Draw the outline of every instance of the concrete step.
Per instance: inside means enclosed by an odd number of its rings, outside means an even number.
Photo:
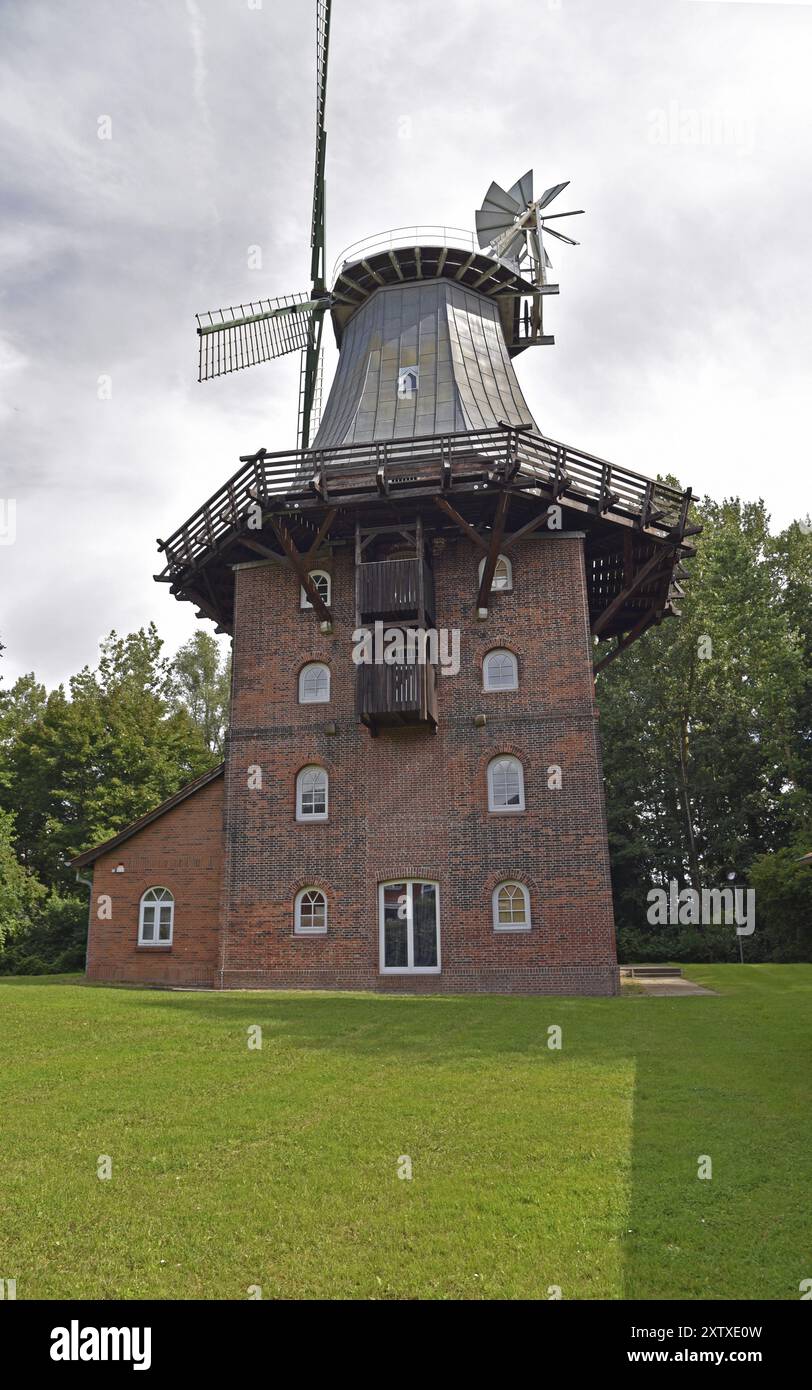
[[[629,978],[659,978],[682,977],[682,968],[662,966],[628,966],[621,968],[620,975]]]

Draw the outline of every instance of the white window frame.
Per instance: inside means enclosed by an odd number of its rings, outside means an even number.
[[[520,760],[513,755],[503,754],[495,757],[489,762],[487,770],[488,800],[488,811],[495,814],[521,814],[526,810],[523,766]],[[512,762],[519,769],[519,804],[515,806],[502,806],[496,804],[493,782],[493,776],[494,770],[498,764],[507,761]]]
[[[442,969],[441,950],[441,915],[439,882],[421,878],[413,879],[398,878],[378,883],[379,952],[379,973],[383,975],[426,974],[440,974]],[[413,890],[415,885],[428,885],[435,889],[437,962],[436,966],[417,966],[408,963],[414,956],[413,907]],[[385,966],[385,934],[384,897],[386,887],[402,885],[406,888],[407,901],[407,966]]]
[[[492,897],[493,928],[495,932],[526,932],[532,930],[532,923],[529,891],[526,885],[516,880],[504,880],[498,884],[494,890]],[[524,902],[525,918],[524,923],[503,923],[499,921],[499,895],[501,891],[508,888],[520,889]]]
[[[321,593],[321,589],[316,585],[326,606],[329,608],[331,603],[331,576],[326,570],[314,570],[308,572],[308,576],[314,583],[321,578],[326,582],[326,593]],[[313,606],[303,586],[300,586],[300,605],[301,609],[312,609]]]
[[[496,648],[489,651],[484,658],[483,667],[483,689],[487,692],[506,692],[518,690],[518,661],[514,652],[506,648]],[[489,674],[489,667],[492,659],[508,657],[512,664],[512,684],[493,684]]]
[[[329,665],[323,662],[314,661],[306,663],[299,672],[298,691],[299,704],[315,704],[330,703],[331,695],[331,673]],[[305,680],[308,673],[317,670],[326,675],[327,685],[325,696],[315,696],[305,692]]]
[[[295,898],[294,929],[295,934],[309,936],[326,935],[328,930],[329,910],[327,896],[323,889],[313,886],[300,889]],[[318,927],[302,926],[302,907],[303,899],[310,894],[318,894],[324,902],[324,926]]]
[[[300,769],[296,779],[296,820],[306,823],[327,821],[329,814],[329,774],[323,766],[315,764],[310,764]],[[309,772],[320,772],[325,778],[325,812],[307,813],[303,810],[303,780]]]
[[[491,593],[498,592],[513,592],[513,579],[512,562],[507,555],[500,554],[497,559],[491,584]],[[506,582],[498,585],[496,581],[500,565],[504,565]],[[481,584],[487,557],[483,557],[479,564],[478,577]]]
[[[150,948],[166,949],[172,946],[174,934],[174,920],[175,900],[171,890],[162,885],[152,885],[142,894],[139,905],[138,945]],[[168,905],[170,910],[169,935],[168,939],[159,939],[160,927],[160,910],[154,911]],[[154,915],[153,925],[155,934],[152,938],[145,938],[144,933],[146,909],[153,909]],[[148,898],[148,894],[165,895]]]

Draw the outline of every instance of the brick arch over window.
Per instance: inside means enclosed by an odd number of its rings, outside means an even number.
[[[419,866],[398,864],[394,869],[389,865],[385,865],[381,871],[375,873],[375,889],[380,883],[395,882],[404,879],[423,881],[439,882],[442,888],[442,876],[438,871],[436,865],[432,867],[425,865]]]
[[[505,867],[492,870],[482,882],[483,901],[486,896],[489,903],[495,890],[500,884],[508,882],[519,882],[525,885],[530,894],[535,915],[536,904],[540,902],[542,889],[538,878],[529,874],[526,868],[508,863]]]
[[[323,768],[328,774],[332,783],[333,779],[337,774],[337,767],[333,760],[324,755],[321,751],[312,747],[303,754],[297,754],[294,766],[294,781],[305,767],[314,766]],[[313,729],[307,729],[303,731],[305,736],[312,736]]]
[[[313,663],[320,663],[329,666],[332,672],[334,665],[334,659],[333,655],[329,650],[324,652],[314,648],[310,653],[303,655],[300,653],[298,659],[300,663],[299,669],[308,664]]]
[[[327,882],[320,873],[300,873],[294,878],[289,881],[288,890],[293,897],[302,889],[310,887],[317,888],[325,894],[328,900],[328,906],[332,905],[335,898],[335,888],[334,884]]]

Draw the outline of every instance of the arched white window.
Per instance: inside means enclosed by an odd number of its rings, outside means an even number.
[[[493,926],[495,931],[514,931],[529,930],[531,926],[529,892],[525,885],[517,882],[506,882],[497,886],[493,894]]]
[[[327,902],[325,894],[320,889],[310,888],[304,888],[296,895],[295,904],[295,920],[294,931],[299,934],[325,934],[327,930]]]
[[[513,587],[512,564],[509,558],[504,555],[500,555],[497,560],[491,584],[491,592],[500,591],[511,591]],[[479,567],[478,575],[481,583],[487,557],[483,557]]]
[[[325,663],[309,663],[300,670],[299,681],[299,703],[325,703],[330,701],[330,669]]]
[[[490,811],[504,813],[519,812],[525,810],[523,771],[521,763],[515,757],[505,756],[493,760],[488,767],[488,802]]]
[[[331,597],[331,577],[326,571],[315,570],[309,572],[309,577],[326,606],[330,607]],[[300,589],[300,605],[302,609],[313,607],[303,585]]]
[[[483,683],[485,691],[495,691],[514,690],[518,689],[518,668],[515,654],[507,649],[495,649],[487,654],[483,666]]]
[[[328,776],[325,769],[317,766],[307,766],[300,771],[297,778],[296,818],[301,821],[326,820],[328,813]]]
[[[140,902],[138,944],[150,946],[168,946],[172,944],[174,913],[174,899],[172,893],[164,887],[150,887],[143,895]]]

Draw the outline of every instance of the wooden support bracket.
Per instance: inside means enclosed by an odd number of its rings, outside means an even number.
[[[291,567],[297,575],[314,610],[321,622],[332,625],[331,611],[324,602],[307,570],[304,558],[299,554],[287,529],[281,521],[272,515],[270,522]]]
[[[615,597],[612,601],[599,615],[592,624],[592,635],[598,636],[632,596],[637,592],[644,581],[659,568],[664,566],[664,561],[670,561],[674,551],[669,547],[657,550],[635,574],[630,584]]]
[[[309,561],[316,553],[327,535],[338,510],[337,508],[331,508],[326,514],[316,535],[313,542],[305,556],[305,562]]]
[[[550,510],[543,512],[510,535],[504,538],[501,550],[506,551],[514,547],[517,543],[543,526],[550,520]]]
[[[495,511],[494,522],[478,592],[476,605],[479,614],[487,613],[488,603],[495,568],[501,551],[507,513],[510,500],[510,493],[506,488],[501,494]]]
[[[456,510],[445,498],[435,497],[434,501],[436,506],[450,517],[465,535],[488,555],[489,549],[489,544]]]
[[[656,610],[652,609],[646,612],[635,626],[623,638],[619,639],[616,645],[594,668],[593,675],[595,676],[648,630],[653,625],[661,620]]]

